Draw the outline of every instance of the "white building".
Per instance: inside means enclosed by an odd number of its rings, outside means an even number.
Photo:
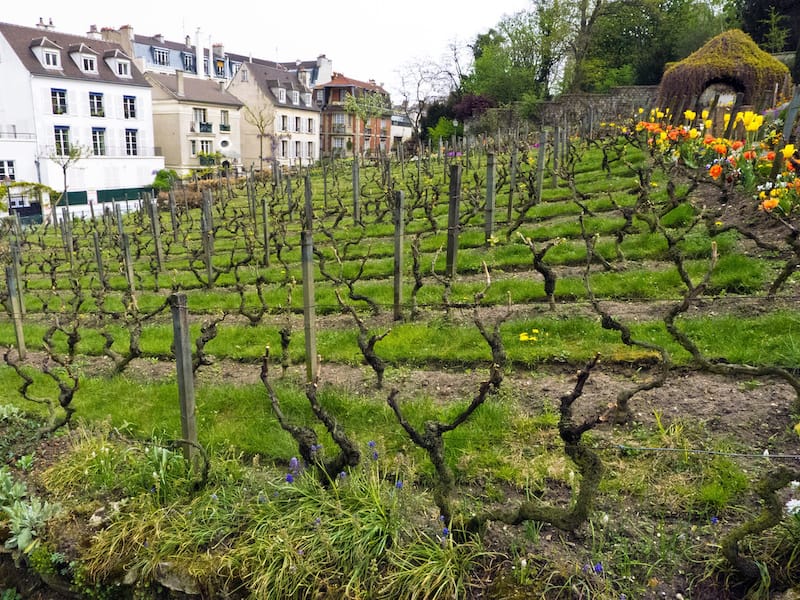
[[[151,87],[129,57],[115,44],[98,39],[62,33],[42,23],[36,28],[0,23],[0,78],[3,88],[0,98],[0,180],[25,181],[44,184],[61,193],[64,189],[64,161],[69,152],[78,148],[81,158],[66,168],[68,199],[71,213],[89,213],[89,205],[135,197],[143,191],[149,191],[157,170],[164,168],[164,158],[155,155],[151,93]],[[62,198],[58,206],[67,204]]]

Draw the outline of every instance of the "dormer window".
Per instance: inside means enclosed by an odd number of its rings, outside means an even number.
[[[118,77],[130,79],[132,77],[131,62],[129,58],[122,52],[118,50],[109,50],[104,54],[104,58],[108,66]]]
[[[303,94],[303,102],[306,106],[310,106],[311,104],[311,94],[312,93],[308,92]]]
[[[283,88],[279,88],[278,91],[278,98],[279,102],[284,103],[286,102],[286,90]]]
[[[97,66],[96,57],[88,55],[81,55],[81,67],[84,73],[97,73]]]
[[[169,51],[165,49],[159,48],[153,48],[152,51],[153,63],[158,66],[168,66],[170,61],[169,60]]]
[[[292,103],[296,105],[299,104],[299,92],[297,91],[292,91]]]
[[[131,77],[130,68],[130,63],[127,61],[117,61],[117,74],[121,77]]]
[[[44,66],[47,68],[53,68],[57,69],[61,68],[60,59],[60,54],[58,51],[50,50],[43,50]]]

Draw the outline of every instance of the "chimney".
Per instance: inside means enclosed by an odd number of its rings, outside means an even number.
[[[94,40],[98,40],[102,39],[102,37],[96,26],[97,25],[92,24],[91,26],[90,24],[89,30],[86,35],[86,37],[87,37]]]
[[[186,35],[185,38],[185,45],[187,48],[191,47],[191,39],[189,35]]]
[[[225,90],[225,81],[219,81],[218,83],[220,92],[224,92]]]
[[[39,17],[39,20],[36,26],[39,29],[47,29],[47,25],[44,22],[42,17]]]
[[[164,42],[164,37],[161,33],[157,34],[153,37],[161,44],[165,43]]]
[[[205,76],[204,63],[204,50],[201,41],[201,29],[198,27],[196,31],[195,52],[196,68],[196,72],[198,76]]]
[[[134,39],[134,31],[132,26],[128,25],[124,25],[120,27],[120,32],[123,36],[127,36],[128,40],[133,41]]]
[[[176,70],[177,84],[177,96],[181,97],[185,97],[184,74],[184,70]]]
[[[49,21],[47,27],[48,29],[53,30],[55,29],[55,24],[54,26],[52,18],[49,18]]]
[[[213,56],[217,58],[223,58],[224,56],[224,48],[223,44],[219,43],[215,43],[214,45],[213,43]]]

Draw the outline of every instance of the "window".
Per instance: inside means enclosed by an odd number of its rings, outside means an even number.
[[[281,143],[280,156],[283,158],[288,158],[288,141],[286,140],[282,140]]]
[[[241,81],[243,82],[247,82],[248,80],[248,71],[247,69],[243,69],[242,71],[241,69]]]
[[[200,152],[207,154],[211,154],[213,151],[213,142],[210,140],[200,140]]]
[[[60,53],[56,51],[52,50],[44,50],[43,57],[44,55],[44,63],[45,67],[50,68],[60,68]]]
[[[133,96],[123,96],[123,101],[124,117],[127,119],[132,119],[136,118],[136,98]]]
[[[220,131],[225,132],[230,132],[229,112],[228,110],[220,110]]]
[[[134,156],[138,155],[138,130],[134,129],[125,129],[125,138],[126,154],[129,156]]]
[[[117,61],[117,74],[121,77],[131,77],[130,68],[130,63],[127,61]]]
[[[295,131],[300,132],[302,132],[302,125],[301,118],[299,117],[295,117]]]
[[[306,156],[309,158],[313,158],[314,154],[314,143],[310,141],[307,144],[306,150],[307,152]]]
[[[286,101],[286,90],[282,88],[279,88],[278,93],[278,98],[279,102],[285,103]]]
[[[299,92],[297,91],[292,91],[292,103],[295,104],[299,104]]]
[[[53,88],[51,91],[52,108],[53,114],[67,114],[67,99],[66,90]]]
[[[294,156],[298,158],[302,157],[302,149],[301,142],[299,141],[295,141]]]
[[[190,155],[193,157],[197,155],[197,141],[195,140],[190,140]]]
[[[305,105],[310,106],[311,104],[311,94],[312,93],[308,92],[303,94],[303,101]]]
[[[92,128],[92,146],[93,154],[97,156],[106,156],[106,149],[105,136],[106,132],[105,128]]]
[[[97,65],[95,56],[82,55],[81,58],[82,71],[89,73],[97,73]]]
[[[188,53],[183,53],[182,58],[184,71],[191,72],[196,72],[196,60],[195,55]]]
[[[70,147],[69,138],[69,127],[59,126],[54,126],[54,146],[55,154],[59,156],[64,156],[69,154]]]
[[[7,179],[14,181],[15,179],[14,161],[8,160],[0,160],[0,182]]]
[[[307,132],[310,133],[314,133],[314,120],[313,118],[309,118],[308,120],[307,118]]]
[[[238,62],[231,62],[231,71],[234,76],[240,70],[242,63]]]
[[[168,50],[160,48],[152,48],[153,64],[160,66],[168,66],[170,62],[169,59],[169,54]]]
[[[281,118],[281,131],[288,131],[288,116],[286,115],[282,115]]]
[[[318,90],[317,93],[317,102],[320,106],[324,104],[324,90]]]
[[[103,93],[89,92],[89,98],[90,112],[91,116],[97,117],[101,117],[105,116],[104,112],[103,99]]]
[[[215,59],[215,73],[217,77],[225,77],[225,63],[223,59]]]

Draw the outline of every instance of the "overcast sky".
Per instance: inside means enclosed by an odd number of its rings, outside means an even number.
[[[503,17],[528,8],[531,0],[405,0],[389,3],[384,0],[325,0],[245,2],[184,2],[141,0],[136,2],[40,0],[5,0],[0,15],[1,21],[34,27],[41,16],[47,23],[51,18],[58,31],[83,35],[91,25],[117,28],[126,24],[133,26],[135,33],[145,35],[163,34],[169,40],[180,41],[200,28],[207,46],[209,35],[213,43],[221,43],[231,52],[277,61],[308,60],[324,54],[333,61],[334,70],[361,81],[372,79],[383,83],[394,99],[398,101],[399,73],[408,62],[429,59],[438,63],[453,42],[463,46],[499,22]]]

